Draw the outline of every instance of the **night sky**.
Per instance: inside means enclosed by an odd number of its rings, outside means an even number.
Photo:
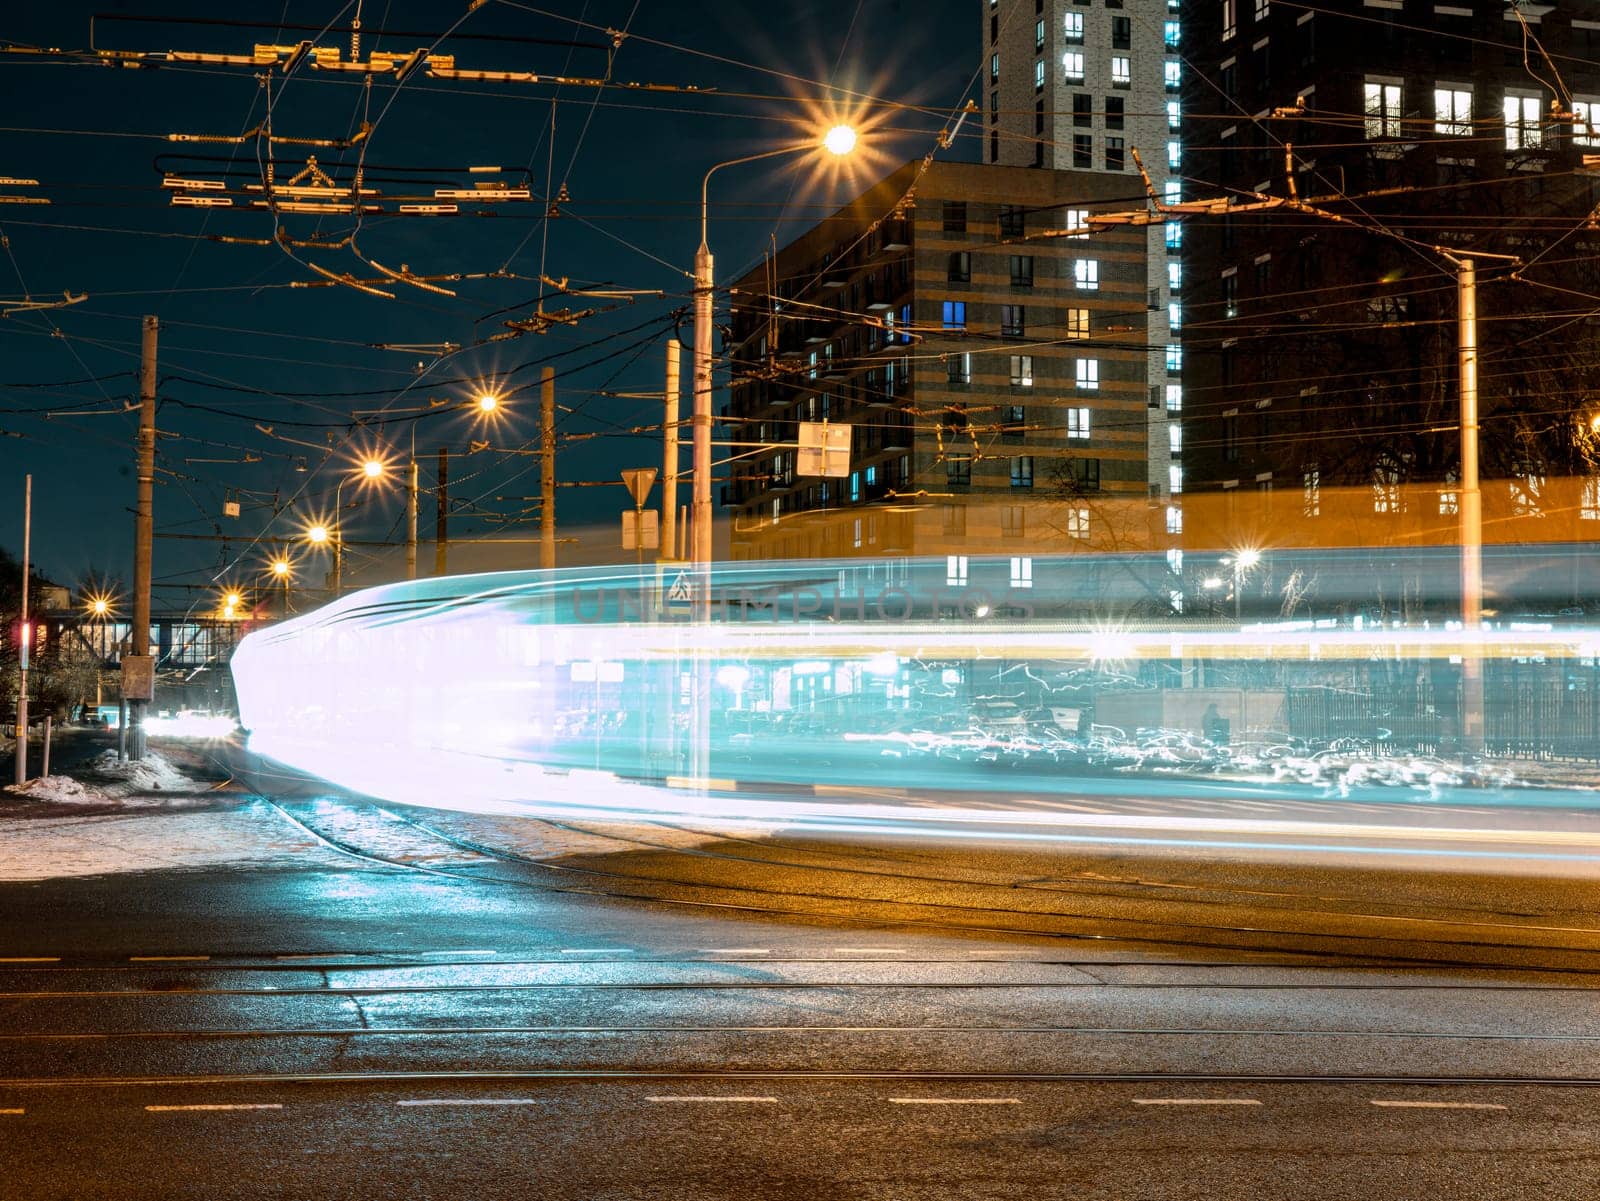
[[[494,0],[469,15],[459,3],[89,3],[7,4],[0,32],[6,46],[248,54],[253,45],[313,39],[350,57],[349,34],[316,34],[361,19],[362,51],[454,53],[457,66],[714,89],[708,93],[434,80],[419,72],[401,84],[320,70],[186,64],[131,70],[50,56],[0,55],[0,174],[41,186],[0,186],[0,194],[48,197],[50,205],[0,204],[0,300],[88,295],[73,307],[11,313],[0,326],[0,544],[20,553],[23,474],[34,474],[33,556],[41,572],[75,590],[99,578],[131,583],[140,317],[160,318],[155,610],[213,608],[219,585],[258,583],[270,550],[331,509],[335,482],[366,452],[400,463],[416,441],[427,487],[437,447],[451,447],[452,537],[536,536],[529,497],[537,497],[538,375],[544,361],[558,370],[560,479],[615,484],[619,467],[660,464],[659,433],[659,403],[603,394],[658,389],[673,311],[688,308],[701,174],[715,162],[792,142],[822,121],[851,116],[870,130],[846,177],[792,157],[727,169],[712,179],[711,242],[724,283],[901,161],[922,156],[968,94],[983,57],[975,0],[853,0],[775,5],[743,1],[704,6],[611,0],[527,5]],[[493,204],[485,217],[283,216],[285,235],[313,246],[275,246],[271,213],[170,206],[162,172],[224,180],[235,197],[260,180],[266,149],[258,141],[173,143],[170,133],[236,138],[261,126],[269,112],[277,137],[340,140],[373,122],[365,148],[276,146],[278,182],[302,171],[309,154],[343,183],[358,160],[384,198],[473,185],[467,166],[498,164],[535,202]],[[490,341],[538,305],[541,274],[599,291],[660,290],[661,296],[546,295],[546,310],[603,310],[576,325]],[[401,541],[403,494],[370,492],[344,487],[347,538]],[[311,265],[364,280],[381,278],[373,263],[422,275],[505,272],[514,277],[440,282],[454,297],[396,282],[391,300],[325,282]],[[561,489],[559,524],[614,523],[627,494],[613,486]],[[488,429],[463,410],[483,382],[507,396],[506,420]],[[370,346],[449,344],[463,348],[447,355]],[[544,199],[564,187],[569,197],[548,221]],[[432,537],[432,497],[424,495],[421,538]],[[319,583],[326,564],[306,562],[300,579]],[[946,156],[977,157],[974,136]],[[629,34],[609,57],[607,28]]]

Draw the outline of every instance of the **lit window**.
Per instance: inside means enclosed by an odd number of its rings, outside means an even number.
[[[1581,494],[1580,515],[1581,520],[1600,520],[1600,478],[1590,477],[1584,481]]]
[[[1396,514],[1401,512],[1400,473],[1398,466],[1391,461],[1379,462],[1373,471],[1373,509],[1374,513]]]
[[[1473,133],[1472,118],[1472,90],[1455,87],[1436,87],[1434,92],[1435,118],[1434,131],[1439,134],[1455,136],[1469,136]]]
[[[1067,513],[1068,523],[1067,531],[1069,536],[1076,539],[1088,539],[1090,532],[1090,510],[1086,508],[1069,508]]]
[[[1073,339],[1089,338],[1090,334],[1090,310],[1086,309],[1073,308],[1066,310],[1066,333],[1068,338]]]
[[[849,478],[849,497],[852,502],[860,501],[861,497],[861,475],[859,471],[852,472]]]
[[[1181,412],[1183,407],[1183,393],[1182,384],[1165,384],[1165,407],[1167,412],[1172,413]]]
[[[1043,60],[1037,60],[1035,66],[1035,91],[1043,91],[1045,80],[1045,65]]]
[[[1034,482],[1033,460],[1032,456],[1020,456],[1012,458],[1010,474],[1011,487],[1015,489],[1032,489]]]
[[[1068,51],[1063,54],[1063,66],[1064,78],[1070,82],[1083,82],[1085,69],[1084,53],[1077,51]]]
[[[1090,259],[1079,259],[1074,261],[1074,279],[1077,290],[1098,290],[1099,282],[1098,261]]]
[[[1542,101],[1537,96],[1507,94],[1504,98],[1505,145],[1508,150],[1535,149],[1543,146],[1543,130],[1541,122]]]
[[[1097,390],[1099,386],[1099,363],[1098,359],[1083,358],[1076,361],[1076,385],[1079,390]]]
[[[994,53],[991,57],[990,66],[990,79],[991,83],[997,82],[999,74],[999,65],[1000,61],[998,53]]]
[[[1083,239],[1088,237],[1088,226],[1089,210],[1069,209],[1065,211],[1064,229],[1081,229],[1085,232],[1068,235],[1074,239]]]
[[[1176,331],[1182,327],[1182,305],[1178,302],[1171,302],[1168,306],[1168,321],[1169,329]]]
[[[1182,425],[1176,422],[1168,424],[1169,440],[1169,449],[1171,456],[1175,458],[1180,456],[1182,452]]]
[[[1181,85],[1181,66],[1179,62],[1174,60],[1167,60],[1164,64],[1164,78],[1165,86],[1169,89],[1178,89]]]
[[[1183,530],[1183,511],[1181,507],[1168,505],[1166,509],[1166,532],[1170,535],[1180,535]],[[1177,567],[1177,571],[1181,572],[1181,567]]]
[[[1237,23],[1236,0],[1222,0],[1222,39],[1227,40],[1235,36],[1237,29]]]
[[[1127,87],[1131,85],[1131,59],[1126,56],[1112,56],[1111,61],[1111,77],[1114,86]]]
[[[1182,265],[1178,262],[1168,262],[1167,267],[1169,288],[1173,291],[1181,291],[1182,281]]]
[[[1166,370],[1170,373],[1181,373],[1182,367],[1182,346],[1178,344],[1168,344],[1165,349]]]
[[[963,353],[947,356],[947,382],[954,384],[968,384],[971,380],[971,353]]]
[[[1015,589],[1031,588],[1033,583],[1033,562],[1031,557],[1010,557],[1010,586]]]
[[[1170,49],[1177,49],[1180,43],[1181,33],[1181,22],[1174,20],[1164,21],[1164,45]]]
[[[1370,78],[1364,83],[1365,136],[1370,139],[1399,137],[1401,132],[1401,88],[1399,82]]]
[[[1068,12],[1064,16],[1064,41],[1082,43],[1084,37],[1084,14]]]
[[[1011,355],[1010,360],[1010,382],[1013,387],[1032,387],[1034,382],[1033,365],[1033,355]]]
[[[969,573],[968,557],[964,555],[949,555],[947,559],[947,586],[954,587],[964,587],[968,583]]]
[[[1174,495],[1183,492],[1183,468],[1175,464],[1169,467],[1169,489]]]
[[[1167,155],[1169,168],[1178,169],[1181,164],[1181,142],[1170,139],[1167,143]]]
[[[1313,467],[1303,471],[1303,493],[1302,512],[1305,517],[1320,517],[1320,468]]]
[[[1067,435],[1069,440],[1086,441],[1090,440],[1090,409],[1086,407],[1068,407],[1067,412]]]
[[[1165,224],[1165,245],[1168,250],[1177,250],[1182,246],[1183,236],[1183,228],[1180,222],[1168,220]]]
[[[1254,0],[1254,16],[1257,21],[1262,20],[1267,17],[1269,10],[1269,0]]]
[[[1045,38],[1045,21],[1041,18],[1036,21],[1035,35],[1036,39],[1036,51],[1042,52],[1044,48]]]
[[[1164,182],[1163,194],[1165,203],[1170,205],[1181,203],[1182,197],[1182,185],[1180,180],[1169,180]]]
[[[943,328],[947,330],[964,330],[966,326],[966,303],[962,301],[948,301],[943,301]]]
[[[1576,145],[1593,146],[1600,145],[1600,100],[1575,100],[1572,105],[1575,120],[1573,126],[1572,140]]]
[[[1170,130],[1178,130],[1181,123],[1181,103],[1177,100],[1167,100],[1166,107],[1167,123]]]

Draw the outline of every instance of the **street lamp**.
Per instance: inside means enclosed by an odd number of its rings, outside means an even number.
[[[387,464],[380,458],[369,456],[349,475],[342,473],[336,486],[333,519],[329,522],[320,520],[306,528],[305,539],[314,546],[323,546],[332,543],[334,554],[332,589],[334,600],[342,596],[342,561],[343,555],[342,506],[342,488],[350,478],[356,478],[361,484],[373,483],[383,478],[387,471]]]
[[[1231,564],[1236,624],[1242,623],[1242,585],[1244,576],[1259,563],[1261,556],[1259,551],[1247,548],[1236,551],[1231,557],[1222,559],[1223,564]]]
[[[711,506],[712,348],[714,261],[708,245],[708,188],[711,175],[724,168],[769,158],[816,150],[817,143],[807,142],[716,163],[705,172],[702,183],[701,208],[701,237],[694,261],[694,385],[692,419],[693,445],[691,528],[691,559],[697,579],[694,606],[699,619],[709,619],[709,581],[707,575],[712,557]],[[851,126],[840,124],[827,131],[820,146],[839,158],[851,152],[856,146],[856,132]]]
[[[289,615],[289,590],[293,572],[293,563],[286,553],[279,553],[269,563],[269,569],[273,578],[280,583],[282,600],[281,605],[281,618],[286,620]]]

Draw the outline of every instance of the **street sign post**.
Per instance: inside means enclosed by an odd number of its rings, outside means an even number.
[[[795,472],[801,476],[840,478],[849,476],[852,426],[833,424],[826,422],[801,422],[798,426],[798,447]]]

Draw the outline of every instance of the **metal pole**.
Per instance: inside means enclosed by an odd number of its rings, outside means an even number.
[[[694,384],[692,418],[693,452],[693,477],[691,518],[692,560],[695,570],[694,612],[698,621],[709,621],[709,572],[712,555],[711,502],[712,346],[714,259],[703,239],[696,253],[694,285]]]
[[[436,531],[435,566],[434,576],[447,575],[448,540],[448,448],[439,448],[438,456]]]
[[[48,777],[50,773],[50,763],[53,717],[47,714],[45,720],[41,764],[41,777]]]
[[[158,319],[148,315],[143,318],[140,379],[140,420],[137,445],[137,495],[132,652],[135,656],[149,656],[153,529],[153,483],[156,430],[156,372]],[[146,752],[146,740],[143,725],[147,700],[136,698],[130,701],[130,736],[128,740],[129,758],[142,761]]]
[[[540,455],[541,474],[540,493],[541,501],[540,524],[540,567],[547,570],[555,567],[556,504],[555,499],[555,377],[553,368],[546,366],[541,370],[541,432]]]
[[[27,776],[28,681],[31,638],[31,622],[29,612],[29,583],[31,548],[31,507],[32,477],[30,473],[25,479],[24,546],[23,552],[19,660],[19,684],[15,749],[14,782],[19,785],[25,783]]]
[[[1485,732],[1482,663],[1476,643],[1482,624],[1482,522],[1479,474],[1478,367],[1475,269],[1473,259],[1457,259],[1461,477],[1458,507],[1461,583],[1461,613],[1466,653],[1462,657],[1461,735],[1464,753],[1482,752]]]
[[[675,335],[667,344],[664,394],[663,459],[660,541],[657,558],[671,558],[677,555],[677,539],[676,526],[680,452],[679,445],[681,346]]]
[[[407,527],[406,560],[407,580],[415,580],[417,576],[418,493],[419,489],[419,467],[414,454],[409,463],[407,493]]]
[[[334,555],[333,595],[336,600],[342,596],[343,525],[342,494],[343,477],[341,477],[336,486],[334,520]]]

